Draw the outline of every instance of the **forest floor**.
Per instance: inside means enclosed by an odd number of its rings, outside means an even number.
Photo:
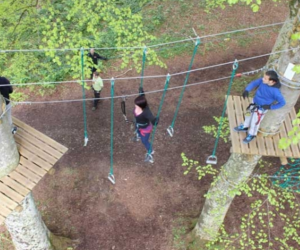
[[[101,100],[96,111],[92,111],[92,102],[87,102],[87,126],[89,141],[87,146],[83,148],[84,128],[81,102],[50,104],[17,105],[13,110],[13,115],[67,147],[68,151],[54,167],[55,173],[46,175],[33,191],[36,203],[48,228],[55,234],[79,240],[78,250],[170,250],[183,249],[183,242],[177,239],[192,226],[192,222],[188,224],[182,222],[193,221],[198,217],[205,200],[204,195],[209,188],[212,178],[208,177],[198,182],[196,171],[183,175],[185,169],[182,165],[181,153],[194,160],[198,160],[200,165],[205,165],[206,158],[212,153],[215,139],[204,132],[201,126],[215,124],[213,116],[221,116],[225,96],[229,83],[228,79],[187,87],[175,124],[175,133],[173,139],[168,136],[166,128],[171,124],[181,89],[168,91],[166,95],[153,145],[155,162],[151,164],[144,162],[145,150],[141,142],[133,142],[134,131],[129,124],[125,123],[120,106],[121,99],[115,99],[114,128],[114,175],[117,183],[113,186],[107,178],[110,168],[110,100]],[[260,30],[260,34],[252,34],[230,39],[218,38],[219,40],[201,44],[192,68],[197,68],[255,56],[270,53],[276,39],[279,26]],[[199,36],[231,30],[238,24],[242,27],[249,27],[284,21],[288,12],[287,8],[283,4],[276,6],[264,5],[259,13],[253,13],[246,7],[238,6],[221,10],[208,14],[199,10],[191,15],[191,23],[205,24],[205,29],[199,30]],[[187,70],[190,62],[191,54],[185,54],[166,60],[167,69],[150,66],[146,68],[145,75],[166,75]],[[31,94],[28,99],[32,101],[44,100],[82,99],[81,87],[75,83],[57,86],[54,92],[43,97]],[[235,199],[226,217],[225,226],[232,232],[238,232],[240,223],[240,217],[249,211],[249,202],[246,197],[240,196]],[[188,84],[230,76],[232,68],[231,64],[191,73]],[[140,80],[115,80],[115,96],[137,93]],[[263,67],[268,58],[262,57],[240,62],[238,72],[253,70]],[[228,159],[231,145],[220,140],[217,152],[218,160],[217,168],[221,167]],[[144,79],[144,90],[149,91],[164,88],[165,78]],[[146,95],[151,109],[156,115],[162,94],[160,92]],[[240,95],[250,76],[235,84],[232,94]],[[171,77],[170,87],[183,85],[185,75]],[[128,97],[126,103],[127,114],[131,121],[134,97]],[[110,97],[110,83],[106,81],[101,97]],[[121,73],[109,69],[102,77],[108,79]],[[273,163],[275,173],[280,165],[279,158],[265,158]],[[137,72],[129,71],[125,76],[137,76]],[[166,32],[169,28],[162,26],[160,32]],[[87,91],[87,97],[93,97],[92,91]],[[0,228],[2,233],[6,234],[3,224]],[[194,46],[190,41],[190,52]]]

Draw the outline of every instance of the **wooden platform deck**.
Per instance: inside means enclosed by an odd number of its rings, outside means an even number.
[[[20,162],[17,168],[7,176],[0,179],[0,224],[2,224],[7,216],[19,205],[24,198],[38,183],[44,176],[63,155],[68,149],[45,135],[29,126],[14,117],[13,122],[18,128],[15,138],[20,154]]]
[[[287,137],[288,131],[292,130],[292,120],[296,119],[296,114],[294,109],[287,117],[283,125],[281,126],[279,134],[272,136],[264,137],[259,135],[252,141],[248,144],[245,144],[241,141],[246,137],[246,133],[237,133],[232,129],[237,126],[244,121],[244,116],[246,109],[249,104],[249,99],[244,99],[240,96],[229,96],[227,106],[227,110],[231,134],[232,146],[232,153],[256,154],[265,156],[286,157],[300,158],[300,149],[299,145],[292,145],[285,150],[278,149],[278,143],[280,138]]]

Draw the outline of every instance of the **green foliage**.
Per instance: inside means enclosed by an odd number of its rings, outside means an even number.
[[[66,79],[66,77],[75,79],[79,78],[81,73],[80,56],[79,48],[102,47],[124,47],[143,46],[155,42],[155,37],[144,30],[142,14],[138,13],[144,5],[151,1],[123,0],[94,0],[88,1],[70,0],[64,1],[60,0],[37,2],[28,0],[22,1],[18,0],[11,3],[0,4],[0,33],[1,37],[0,46],[1,50],[20,49],[40,49],[45,51],[6,53],[0,53],[0,67],[2,74],[8,77],[13,82],[53,81]],[[122,53],[121,67],[123,68],[130,64],[140,71],[143,49],[127,50],[99,50],[100,54],[110,58]],[[146,62],[153,65],[165,66],[158,58],[155,52],[149,48]],[[85,56],[85,72],[89,72],[89,67],[93,63]],[[97,66],[101,70],[105,70],[105,66],[101,63]],[[85,55],[89,52],[85,49]]]
[[[288,133],[288,137],[286,138],[281,138],[279,141],[279,145],[277,146],[281,149],[286,149],[292,144],[298,144],[300,140],[300,127],[299,129],[300,121],[300,110],[297,114],[296,118],[294,119],[292,123],[293,123],[292,130],[291,129]]]
[[[15,91],[11,94],[10,95],[10,99],[15,102],[19,102],[24,101],[28,98],[28,95],[24,94],[24,93],[16,91]]]
[[[222,126],[220,132],[220,138],[222,138],[226,144],[228,142],[230,133],[229,122],[228,118],[224,116]],[[204,132],[210,134],[211,134],[215,137],[217,137],[218,127],[221,121],[221,117],[217,117],[213,116],[213,117],[217,123],[217,126],[213,125],[207,126],[203,126]]]
[[[204,166],[199,165],[199,162],[197,161],[192,160],[186,157],[186,156],[183,152],[181,155],[183,161],[182,166],[186,167],[186,170],[184,171],[184,175],[187,175],[194,167],[197,172],[198,176],[199,181],[200,180],[208,174],[213,175],[214,175],[219,172],[211,166],[213,165],[208,164]]]

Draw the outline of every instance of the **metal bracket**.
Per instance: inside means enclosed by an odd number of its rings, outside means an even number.
[[[213,165],[217,164],[217,156],[212,155],[208,157],[206,161],[207,164],[213,164]]]
[[[84,140],[84,146],[87,146],[88,140],[89,140],[88,137],[85,137]]]
[[[115,178],[113,174],[109,173],[108,178],[109,181],[113,184],[115,184]]]
[[[152,154],[147,153],[146,156],[145,161],[144,159],[145,162],[154,163],[154,159],[152,155]]]
[[[167,129],[167,131],[171,138],[172,136],[173,138],[174,132],[174,130],[172,126],[169,126]]]

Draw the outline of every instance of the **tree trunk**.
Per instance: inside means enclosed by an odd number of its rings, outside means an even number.
[[[18,166],[19,160],[19,155],[16,144],[13,138],[13,136],[11,132],[11,125],[10,125],[6,115],[4,115],[0,120],[0,136],[1,140],[0,147],[0,179],[5,176],[9,174],[11,172]],[[0,118],[5,111],[5,102],[2,96],[0,94]]]
[[[257,155],[248,156],[243,154],[232,154],[219,175],[214,185],[210,187],[205,203],[198,221],[193,231],[202,240],[213,240],[216,236],[235,195],[230,195],[235,186],[248,178],[251,174],[261,156]],[[290,88],[283,85],[281,91],[287,103],[283,108],[273,111],[268,112],[261,125],[260,130],[269,133],[276,133],[285,118],[285,116],[291,111],[298,99],[300,91],[296,87]],[[300,0],[292,0],[290,3],[290,16],[287,20],[287,23],[283,26],[273,49],[273,52],[291,49],[299,46],[299,41],[295,41],[291,40],[291,35],[300,30]],[[292,50],[287,52],[282,53],[271,56],[268,62],[268,67],[275,69],[280,76],[284,74],[288,63],[300,64],[300,52]],[[291,81],[287,81],[281,77],[281,82],[288,85],[300,85],[300,76],[298,73]]]
[[[250,155],[232,153],[228,161],[223,167],[214,185],[212,185],[208,192],[207,196],[202,212],[194,230],[194,233],[202,239],[206,240],[210,240],[214,239],[220,228],[227,212],[235,195],[232,194],[236,188],[237,185],[248,179],[249,175],[250,175],[257,164],[261,156],[255,155]]]
[[[16,250],[54,250],[50,243],[50,232],[44,223],[35,205],[32,193],[31,193],[25,197],[20,206],[19,206],[6,218],[5,223],[7,228],[11,235],[13,242],[15,246]]]

